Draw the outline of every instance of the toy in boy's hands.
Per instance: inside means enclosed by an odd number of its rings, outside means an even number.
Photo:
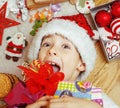
[[[21,66],[17,66],[21,69],[22,69],[27,77],[26,81],[26,85],[29,90],[32,94],[34,94],[40,91],[43,91],[45,95],[53,95],[55,92],[57,88],[58,82],[63,80],[64,78],[64,74],[61,72],[54,72],[52,66],[50,64],[46,63],[42,63],[38,60],[35,60],[31,63],[33,64],[30,64],[29,68],[28,68]]]
[[[62,97],[65,95],[74,97],[81,98],[93,101],[101,105],[102,107],[103,105],[102,94],[102,90],[99,88],[97,88],[93,87],[91,83],[89,82],[82,82],[78,81],[74,82],[70,82],[62,81],[63,82],[59,82],[58,87],[55,93],[55,97],[57,98]]]

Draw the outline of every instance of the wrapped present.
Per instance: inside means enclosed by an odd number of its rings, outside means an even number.
[[[101,92],[102,92],[100,88],[97,88],[93,87],[91,83],[89,82],[79,82],[81,81],[73,82],[69,82],[61,81],[63,82],[59,82],[57,89],[54,96],[57,98],[61,97],[65,95],[71,96],[74,97],[87,99],[95,102],[101,105],[102,107],[103,105],[102,96]]]
[[[102,94],[102,90],[100,88],[92,87],[91,92],[92,96],[91,94],[91,100],[101,105],[102,107],[103,105]]]
[[[55,92],[57,88],[58,82],[63,80],[64,78],[64,74],[61,72],[56,72],[56,74],[53,70],[52,66],[47,63],[42,63],[39,61],[38,60],[34,60],[31,64],[26,67],[22,66],[18,66],[19,68],[23,70],[26,77],[26,79],[24,83],[23,82],[19,82],[4,99],[7,104],[11,106],[25,104],[29,104],[34,102],[42,96],[47,95],[54,95]]]
[[[24,104],[28,104],[32,103],[42,96],[43,96],[43,92],[41,90],[39,93],[32,95],[26,87],[23,82],[20,82],[16,84],[16,85],[11,91],[4,99],[5,102],[10,106]]]

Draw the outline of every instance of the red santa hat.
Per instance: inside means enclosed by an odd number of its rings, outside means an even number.
[[[44,36],[51,34],[53,34],[57,33],[62,35],[72,42],[76,47],[81,56],[83,61],[86,65],[86,69],[85,72],[82,73],[78,79],[81,80],[85,80],[86,78],[92,70],[94,66],[96,57],[96,52],[93,41],[92,41],[90,37],[91,37],[95,34],[92,31],[92,30],[88,24],[86,19],[85,18],[83,14],[77,14],[79,15],[68,16],[64,16],[57,18],[53,19],[47,23],[44,24],[40,29],[35,37],[34,37],[28,52],[28,59],[31,61],[37,59],[40,47],[41,42]]]

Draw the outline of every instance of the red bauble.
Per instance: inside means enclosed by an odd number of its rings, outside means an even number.
[[[104,27],[109,25],[112,19],[112,17],[110,13],[105,10],[101,10],[97,12],[95,16],[95,20],[98,26],[100,27]]]
[[[111,14],[115,17],[120,17],[120,1],[118,1],[114,2],[111,6]]]

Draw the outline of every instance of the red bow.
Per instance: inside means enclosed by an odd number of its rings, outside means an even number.
[[[41,62],[37,60],[34,60],[33,63],[33,67],[31,64],[29,68],[22,66],[17,66],[21,69],[22,69],[27,77],[26,84],[27,87],[32,94],[34,94],[40,91],[43,91],[45,95],[54,95],[55,92],[57,88],[58,82],[63,80],[64,78],[64,74],[61,72],[56,72],[56,74],[53,70],[52,66],[47,63],[41,64]]]

